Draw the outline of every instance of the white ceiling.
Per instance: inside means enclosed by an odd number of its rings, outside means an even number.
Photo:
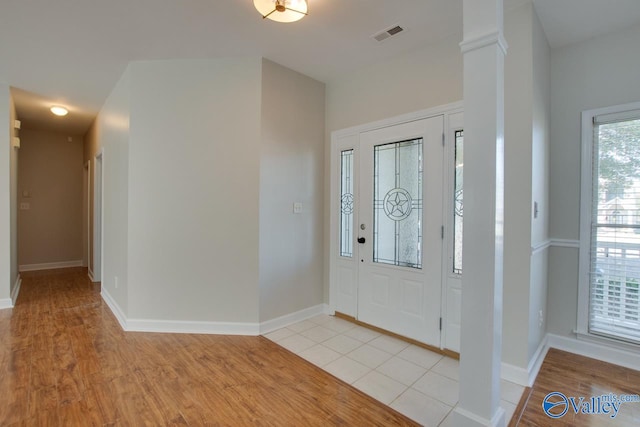
[[[246,55],[262,56],[325,82],[337,75],[438,41],[453,34],[462,34],[462,0],[309,0],[309,16],[294,24],[281,24],[262,19],[253,6],[253,0],[112,0],[104,1],[82,0],[2,0],[0,4],[0,80],[12,85],[19,116],[25,127],[59,130],[71,134],[83,134],[98,111],[128,63],[135,60],[203,58]],[[640,0],[534,0],[552,46],[558,46],[640,21]],[[402,25],[408,31],[381,43],[372,40],[372,34],[396,24]],[[54,118],[47,110],[52,103],[69,107],[70,113],[65,119]],[[507,4],[522,0],[505,0]]]

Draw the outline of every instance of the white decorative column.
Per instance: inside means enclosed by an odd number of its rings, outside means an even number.
[[[464,0],[464,37],[460,46],[464,57],[464,119],[465,123],[464,172],[464,224],[460,383],[460,399],[452,416],[455,427],[478,426],[505,426],[504,410],[500,406],[500,379],[502,338],[503,220],[504,177],[503,173],[504,143],[504,57],[506,53],[506,43],[503,36],[503,0]]]

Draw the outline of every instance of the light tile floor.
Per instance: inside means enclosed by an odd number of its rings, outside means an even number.
[[[448,424],[444,421],[458,402],[458,361],[397,339],[354,324],[348,321],[328,315],[319,315],[264,335],[273,341],[412,419],[426,426],[435,426]],[[501,388],[502,398],[501,403],[506,412],[506,420],[510,420],[524,390],[522,386],[502,380]]]

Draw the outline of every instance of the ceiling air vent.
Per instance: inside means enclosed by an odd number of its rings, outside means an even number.
[[[397,25],[395,25],[376,34],[372,36],[376,41],[380,42],[398,34],[404,31],[404,30],[401,26]]]

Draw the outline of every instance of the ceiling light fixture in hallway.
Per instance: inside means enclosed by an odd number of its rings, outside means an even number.
[[[54,115],[61,116],[66,116],[68,113],[68,109],[67,109],[64,107],[56,105],[52,106],[51,106],[50,110]]]
[[[254,0],[254,5],[263,17],[263,19],[267,18],[277,22],[283,22],[285,23],[298,21],[308,14],[308,5],[307,0]]]

